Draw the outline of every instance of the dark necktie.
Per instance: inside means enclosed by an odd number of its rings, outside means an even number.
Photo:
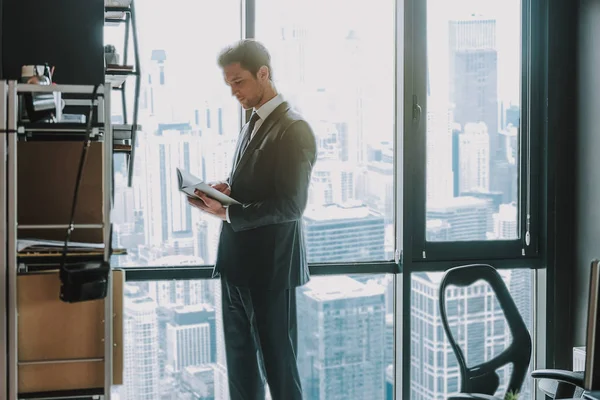
[[[252,114],[247,126],[247,128],[242,142],[240,148],[240,156],[243,154],[248,146],[252,136],[252,133],[254,129],[256,123],[260,118],[256,112],[255,110]]]

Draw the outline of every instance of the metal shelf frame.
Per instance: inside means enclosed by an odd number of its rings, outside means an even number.
[[[2,310],[0,318],[0,397],[4,398],[8,398],[8,324],[7,313],[8,309],[7,296],[0,296],[0,309]],[[6,292],[8,288],[8,270],[7,263],[8,259],[7,246],[7,242],[8,230],[3,228],[8,228],[7,219],[7,202],[6,184],[0,184],[0,240],[3,245],[0,245],[0,291]],[[0,129],[6,129],[8,125],[7,117],[8,85],[7,81],[0,81]],[[3,162],[0,162],[0,176],[7,176],[6,166],[7,144],[7,139],[8,133],[5,133],[0,141],[0,151],[2,155]],[[16,136],[12,134],[9,136]]]
[[[129,125],[131,130],[129,146],[130,150],[125,152],[128,156],[128,186],[132,185],[135,156],[136,138],[136,133],[140,128],[138,123],[139,111],[139,101],[141,85],[141,74],[139,48],[134,0],[131,0],[130,5],[125,7],[115,6],[105,6],[105,23],[112,24],[124,24],[125,28],[124,36],[123,59],[123,65],[127,65],[128,61],[130,34],[132,39],[134,63],[133,71],[107,69],[106,76],[107,81],[121,82],[115,89],[121,91],[121,95],[123,118],[124,125]],[[127,76],[135,76],[135,81],[132,116],[132,122],[128,123],[127,102],[126,95],[127,81]],[[121,18],[116,18],[111,15],[115,13],[120,13],[124,16]]]
[[[9,295],[0,297],[0,306],[6,311],[0,319],[0,398],[15,400],[19,399],[18,374],[18,352],[17,277],[19,273],[19,265],[17,249],[17,231],[25,229],[66,229],[67,225],[27,225],[19,226],[17,219],[18,203],[17,179],[18,113],[18,96],[23,93],[32,92],[57,92],[79,94],[93,94],[94,86],[60,85],[44,86],[20,84],[15,81],[0,81],[0,130],[4,133],[0,142],[0,150],[4,155],[0,167],[0,173],[6,176],[5,184],[0,186],[0,239],[5,245],[0,247],[0,256],[5,262],[0,263],[0,285]],[[111,98],[112,88],[110,84],[101,85],[97,90],[99,119],[103,122],[104,139],[102,143],[103,174],[102,181],[103,211],[102,224],[75,224],[76,229],[85,229],[102,228],[104,246],[103,259],[109,262],[111,243],[111,231],[110,214],[112,206],[113,142],[113,132],[111,124]],[[110,271],[107,296],[104,300],[105,307],[103,316],[104,330],[104,358],[95,361],[104,361],[104,377],[103,400],[110,400],[113,377],[113,320],[114,316],[113,305],[112,271]],[[59,364],[67,361],[58,359]],[[54,361],[42,361],[49,364]]]

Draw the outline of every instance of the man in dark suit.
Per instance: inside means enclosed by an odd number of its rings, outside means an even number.
[[[313,166],[316,160],[316,141],[309,124],[285,102],[273,84],[269,53],[264,46],[254,40],[244,40],[223,51],[219,57],[219,64],[232,93],[246,110],[253,109],[251,118],[243,128],[239,138],[232,171],[227,181],[212,185],[218,190],[229,195],[242,204],[227,207],[199,192],[200,200],[189,199],[190,203],[200,209],[221,218],[223,222],[214,274],[221,277],[223,320],[230,393],[232,400],[261,400],[265,399],[264,378],[265,374],[273,400],[290,400],[303,399],[297,364],[297,332],[295,288],[307,282],[309,278],[302,219],[306,205]]]

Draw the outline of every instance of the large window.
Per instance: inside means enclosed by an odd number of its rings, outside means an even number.
[[[114,396],[121,400],[229,400],[227,370],[222,325],[220,283],[215,280],[186,280],[182,281],[155,281],[126,284],[124,315],[125,356],[124,361],[124,385],[115,388]],[[369,398],[380,400],[392,399],[393,389],[393,276],[389,275],[316,276],[306,285],[297,289],[298,329],[298,362],[305,400],[362,400]]]
[[[338,0],[329,1],[309,0],[262,0],[256,2],[256,39],[264,43],[271,53],[274,80],[278,89],[308,120],[317,136],[318,158],[313,175],[308,208],[304,217],[307,239],[309,263],[391,261],[396,247],[394,224],[395,188],[394,160],[395,156],[395,100],[394,47],[395,43],[394,2],[389,0],[377,0],[373,2]]]
[[[375,3],[336,1],[332,2],[263,0],[256,3],[256,38],[264,43],[271,53],[274,80],[279,91],[310,122],[318,141],[318,161],[315,166],[307,209],[304,216],[309,263],[390,261],[397,247],[395,231],[395,47],[394,1],[379,0]],[[228,176],[240,127],[240,108],[224,83],[215,59],[221,49],[241,38],[241,1],[227,0],[210,7],[195,0],[178,0],[166,7],[160,2],[141,0],[138,5],[142,66],[142,80],[140,117],[143,133],[139,136],[132,189],[125,186],[127,174],[124,163],[118,162],[115,212],[117,216],[115,234],[118,244],[129,249],[129,256],[118,260],[120,266],[211,264],[215,261],[220,221],[193,211],[176,188],[175,167],[184,168],[207,181],[220,180]],[[118,32],[106,37],[107,43],[120,44]],[[367,12],[374,14],[372,20],[361,17]],[[116,109],[115,121],[122,118]]]
[[[219,50],[245,36],[264,42],[272,57],[272,74],[277,89],[309,122],[317,137],[318,151],[304,223],[312,280],[298,290],[299,366],[306,399],[442,400],[459,389],[459,372],[438,318],[439,281],[445,268],[474,260],[498,265],[534,338],[531,266],[536,265],[536,187],[530,183],[536,174],[534,117],[535,83],[531,78],[531,31],[528,0],[370,0],[221,0],[215,3],[196,0],[136,0],[142,67],[140,125],[132,187],[128,187],[125,157],[115,157],[114,241],[129,254],[114,258],[113,265],[128,270],[125,335],[125,384],[115,390],[122,400],[226,399],[228,387],[221,325],[219,284],[213,280],[189,280],[209,276],[206,266],[214,265],[221,221],[192,210],[176,187],[175,168],[184,168],[208,182],[227,177],[244,114],[226,86],[216,61]],[[478,283],[455,292],[456,303],[466,312],[454,327],[465,334],[463,340],[475,362],[502,351],[511,341],[503,316],[488,287]],[[119,46],[123,34],[108,28],[104,41]],[[403,275],[374,275],[392,266],[403,267]],[[123,120],[116,98],[113,118],[117,123]],[[521,398],[529,400],[531,389],[527,381]],[[507,369],[498,372],[504,388]]]
[[[415,118],[419,123],[407,145],[416,151],[413,205],[415,211],[414,232],[414,260],[472,258],[515,258],[536,253],[535,239],[532,235],[532,193],[529,188],[532,165],[530,155],[529,92],[528,57],[523,55],[527,47],[528,16],[522,12],[529,4],[526,0],[486,1],[454,0],[450,3],[438,0],[415,1],[416,49],[412,55],[414,69],[418,69],[413,82]]]
[[[521,93],[521,0],[486,0],[474,2],[467,0],[427,0],[427,72],[426,158],[427,204],[426,237],[428,241],[459,241],[508,240],[519,237],[519,176]]]
[[[127,172],[123,157],[117,158],[115,184],[114,237],[118,245],[128,249],[128,256],[115,258],[115,263],[120,267],[198,265],[214,263],[220,227],[220,220],[195,212],[177,189],[176,167],[183,168],[206,181],[224,180],[228,175],[240,128],[240,108],[225,84],[217,63],[217,56],[221,49],[239,39],[242,26],[240,0],[224,0],[208,4],[195,0],[173,0],[168,3],[152,0],[138,0],[136,6],[140,43],[142,71],[139,121],[144,131],[138,135],[132,187],[127,187]],[[104,41],[118,45],[122,42],[122,32],[108,31]],[[120,109],[116,103],[114,119],[118,121],[122,118]]]

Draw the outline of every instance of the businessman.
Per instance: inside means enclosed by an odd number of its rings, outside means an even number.
[[[216,189],[231,196],[242,204],[227,207],[199,192],[200,199],[189,199],[192,205],[223,220],[214,274],[221,277],[223,321],[230,394],[232,400],[265,400],[265,377],[273,400],[302,400],[302,391],[297,364],[297,326],[295,289],[309,280],[302,218],[306,205],[311,174],[316,158],[316,141],[310,126],[278,93],[274,85],[269,53],[263,45],[253,40],[244,40],[222,51],[218,59],[227,85],[245,110],[253,110],[249,120],[240,133],[231,173],[227,180],[213,185]]]

